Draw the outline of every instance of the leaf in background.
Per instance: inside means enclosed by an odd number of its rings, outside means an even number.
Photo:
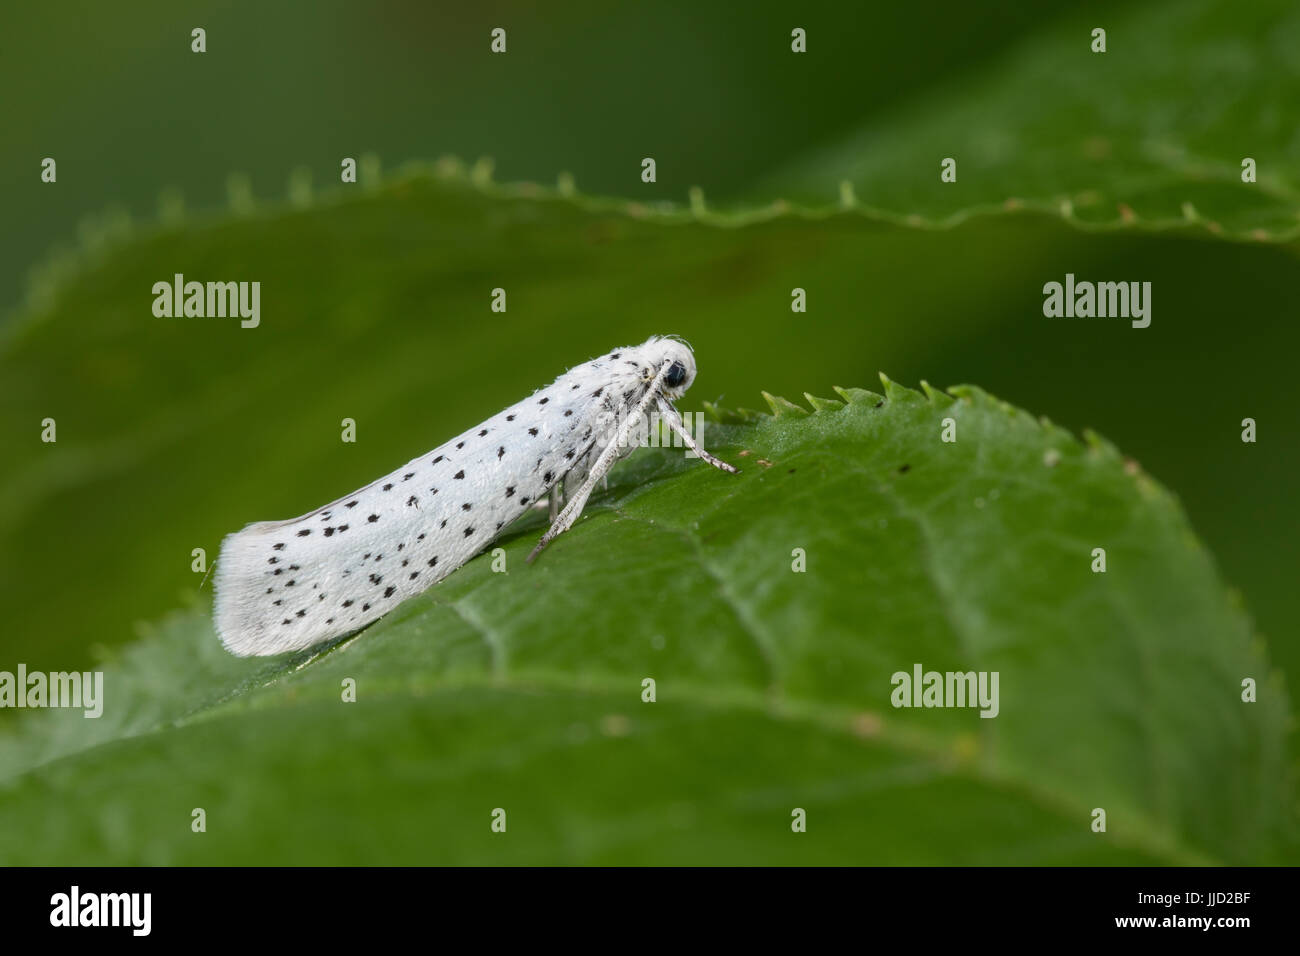
[[[1300,159],[1289,105],[1300,99],[1300,69],[1293,51],[1300,45],[1300,7],[1288,0],[1267,0],[1247,5],[1211,0],[1176,0],[1074,16],[1022,41],[996,63],[913,96],[904,92],[891,110],[862,119],[859,132],[769,175],[749,191],[752,198],[782,197],[797,203],[831,206],[838,182],[850,183],[860,205],[889,220],[911,225],[952,224],[975,214],[1027,209],[1048,212],[1087,227],[1193,227],[1212,235],[1280,241],[1300,235],[1300,191],[1292,173]],[[940,161],[957,159],[957,182],[940,183]],[[1091,52],[1091,29],[1106,29],[1107,52]],[[1257,162],[1257,182],[1242,183],[1242,161],[1248,156]]]
[[[108,710],[99,722],[68,712],[40,713],[0,750],[0,856],[10,863],[1120,863],[1259,862],[1282,857],[1291,803],[1285,763],[1286,699],[1248,625],[1170,496],[1100,438],[1084,443],[970,387],[923,396],[886,381],[885,396],[849,389],[811,414],[773,398],[782,415],[714,429],[709,444],[745,470],[728,477],[666,450],[637,452],[577,526],[531,567],[522,561],[541,530],[537,520],[505,539],[508,573],[493,573],[485,555],[328,653],[257,661],[223,657],[204,612],[173,616],[106,675]],[[919,663],[929,670],[992,670],[1000,673],[1000,712],[890,708],[891,674]],[[1259,703],[1239,701],[1242,677],[1260,681]],[[190,833],[191,808],[206,809],[208,833]],[[1108,810],[1108,833],[1090,832],[1092,808]],[[794,807],[808,811],[808,833],[789,832]],[[1107,548],[1107,573],[1091,572],[1092,548]],[[507,810],[507,834],[488,830],[495,807]],[[344,679],[357,680],[357,703],[340,702]],[[657,702],[641,702],[643,678],[657,680]],[[955,420],[957,442],[940,441],[944,418]],[[807,571],[792,571],[792,549],[806,550]]]

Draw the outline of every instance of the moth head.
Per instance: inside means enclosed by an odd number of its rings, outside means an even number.
[[[692,351],[688,345],[681,341],[671,338],[658,338],[646,343],[656,374],[665,364],[669,367],[662,381],[662,391],[669,400],[679,398],[692,384],[696,375],[696,367]]]

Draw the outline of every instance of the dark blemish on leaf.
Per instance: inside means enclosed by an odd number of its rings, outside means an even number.
[[[906,463],[898,468],[898,473],[901,474],[907,473],[910,469],[911,465]]]
[[[882,401],[875,404],[874,408],[880,408],[885,403]]]

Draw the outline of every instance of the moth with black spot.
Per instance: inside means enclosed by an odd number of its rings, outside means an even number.
[[[700,448],[673,405],[693,383],[697,371],[691,348],[677,339],[655,336],[638,346],[618,349],[569,370],[549,386],[367,486],[303,516],[286,521],[254,523],[224,539],[215,576],[215,627],[226,649],[239,656],[266,655],[298,650],[358,630],[451,573],[485,548],[532,505],[547,499],[553,522],[528,559],[530,563],[547,544],[575,524],[593,490],[619,459],[643,442],[655,412],[700,459],[733,474],[738,470]]]

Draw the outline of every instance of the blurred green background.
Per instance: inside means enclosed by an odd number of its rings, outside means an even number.
[[[0,598],[7,610],[1,661],[83,666],[197,593],[188,555],[248,521],[297,514],[434,445],[590,355],[659,332],[680,332],[693,344],[702,369],[691,398],[758,407],[760,389],[791,396],[875,382],[878,369],[903,382],[972,383],[1075,431],[1094,427],[1175,492],[1286,674],[1300,673],[1291,594],[1300,556],[1294,385],[1297,195],[1300,12],[1290,3],[904,5],[660,3],[443,5],[411,2],[368,4],[161,3],[8,5],[0,15],[0,68],[7,124],[0,156],[5,222],[0,278]],[[263,281],[263,326],[153,320],[149,286],[174,274]],[[1065,276],[1153,283],[1153,324],[1043,318],[1041,287]],[[581,194],[639,203],[512,199],[446,165],[439,176],[393,175],[403,162],[491,156],[494,182],[552,184],[567,171]],[[379,156],[384,185],[337,186],[340,157]],[[248,177],[256,209],[229,210],[230,174]],[[363,441],[340,454],[336,423],[347,415],[362,423]],[[497,318],[486,310],[492,287],[509,290],[510,312]],[[36,441],[44,416],[60,421],[57,448]],[[508,29],[508,54],[489,54],[489,30]],[[958,183],[940,184],[939,160],[957,157]],[[1241,157],[1259,161],[1259,183],[1240,183]],[[1088,51],[1093,26],[1108,28],[1108,53]],[[790,289],[808,290],[808,314],[790,314]],[[42,157],[58,159],[58,184],[40,183]],[[808,54],[789,52],[793,26],[808,30]],[[690,214],[693,186],[719,218]],[[1256,445],[1239,441],[1243,417],[1260,423]],[[192,27],[207,29],[207,54],[190,52]],[[643,156],[657,159],[658,183],[640,182]],[[847,180],[861,208],[837,211]],[[286,203],[293,174],[303,202]]]

